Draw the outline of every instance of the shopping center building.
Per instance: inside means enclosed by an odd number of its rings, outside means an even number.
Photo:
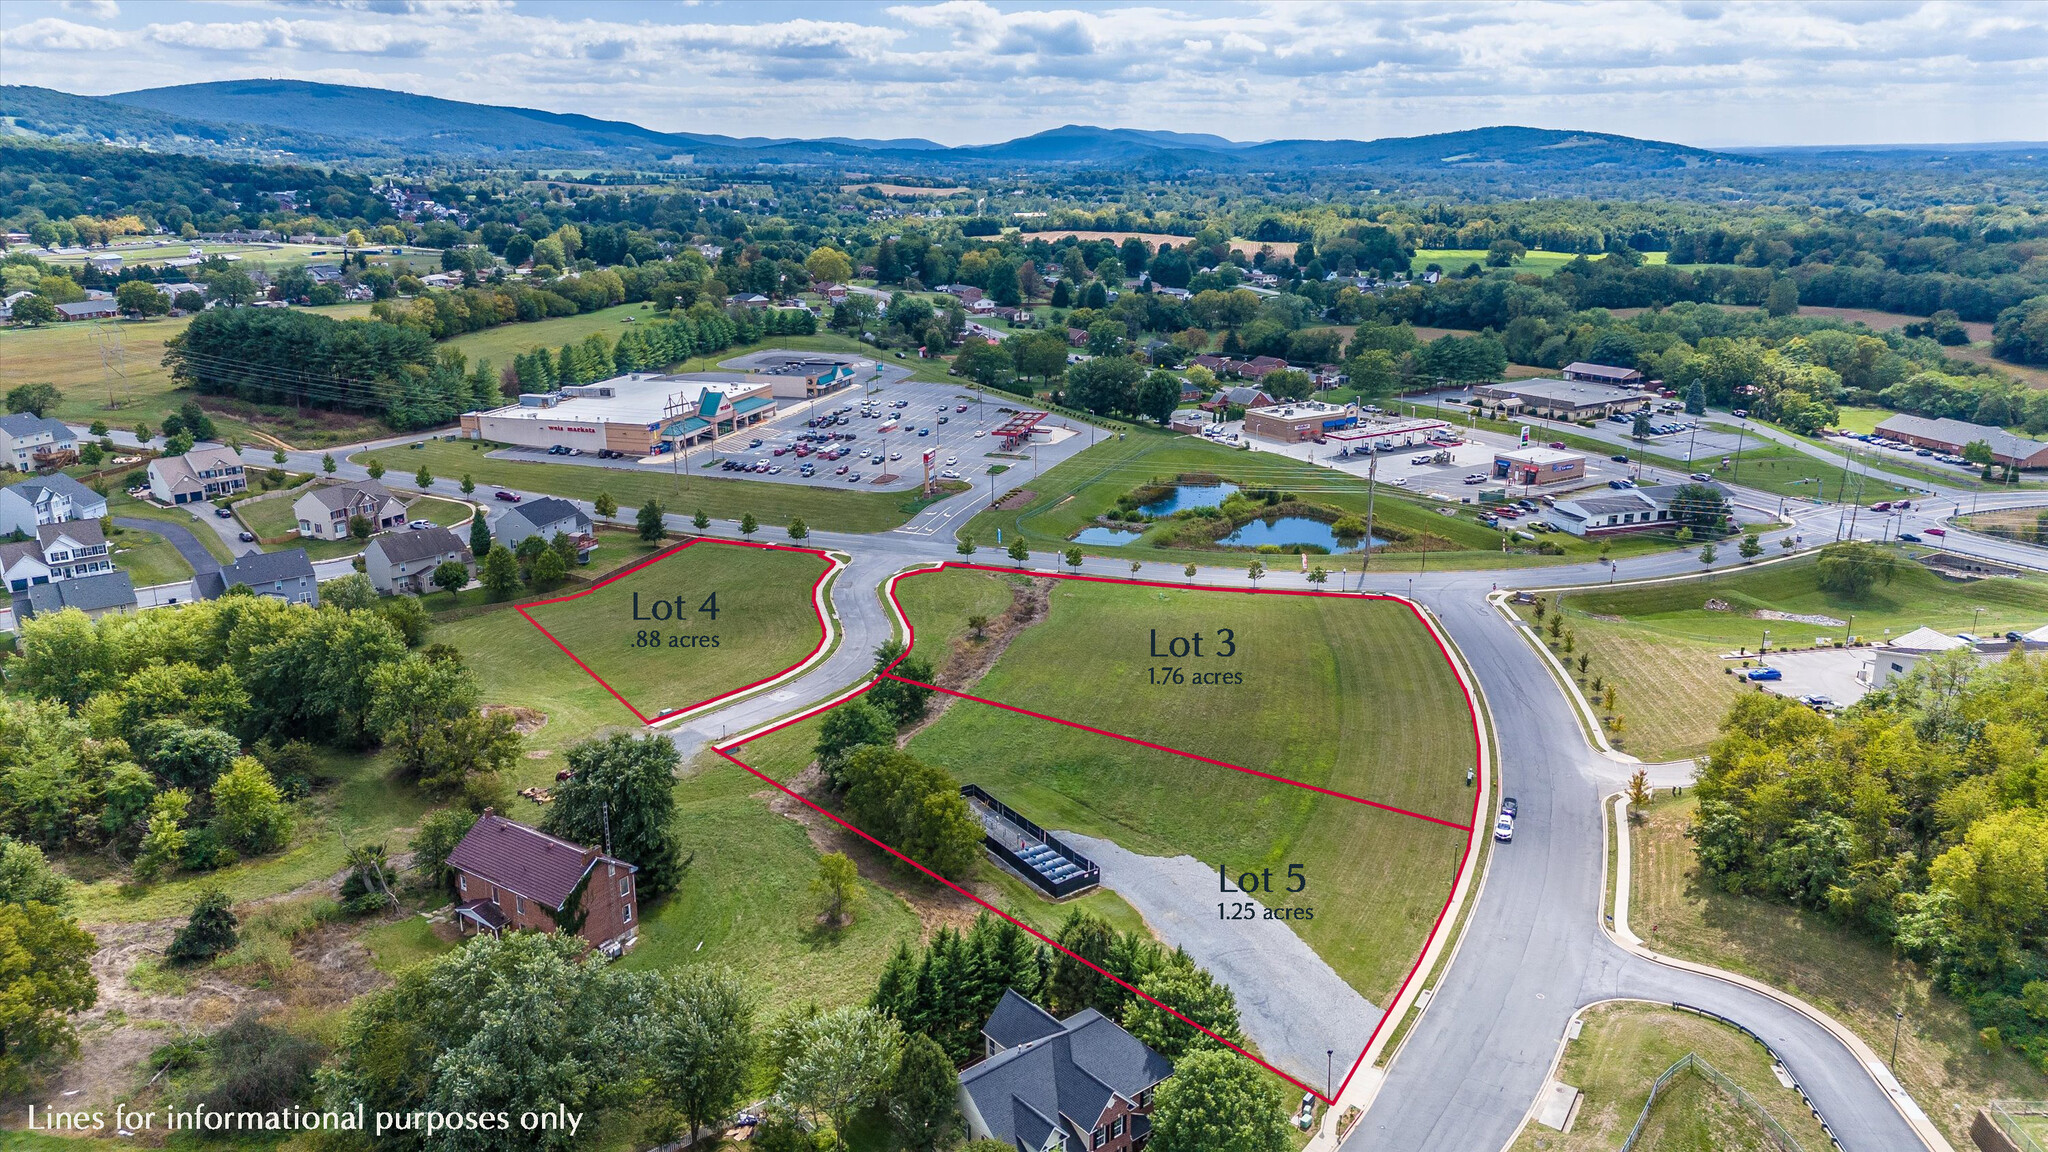
[[[463,437],[543,450],[558,446],[590,453],[606,450],[630,456],[645,456],[714,439],[773,418],[779,408],[775,385],[790,386],[789,377],[715,373],[676,376],[635,373],[588,385],[565,387],[551,392],[522,394],[517,402],[501,408],[464,414],[459,421]]]

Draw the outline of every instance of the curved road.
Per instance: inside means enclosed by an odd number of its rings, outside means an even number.
[[[1851,1152],[1887,1152],[1924,1146],[1884,1091],[1833,1034],[1777,1000],[1726,981],[1654,963],[1622,949],[1602,931],[1603,796],[1619,787],[1627,771],[1588,747],[1575,714],[1537,654],[1485,599],[1497,587],[1565,587],[1702,572],[1694,554],[1670,551],[1602,564],[1352,578],[1345,586],[1411,594],[1436,612],[1474,671],[1495,724],[1502,788],[1521,802],[1516,840],[1493,853],[1456,956],[1346,1149],[1497,1149],[1510,1140],[1544,1083],[1567,1021],[1580,1005],[1617,996],[1691,1003],[1740,1021],[1770,1042]],[[893,620],[877,593],[882,581],[907,566],[955,559],[953,532],[980,507],[981,494],[971,491],[934,505],[901,529],[865,535],[816,531],[804,542],[852,557],[831,591],[839,634],[836,649],[807,673],[770,691],[679,722],[667,732],[686,754],[838,695],[866,678],[873,648],[893,634]],[[2048,492],[2015,492],[1986,496],[1941,489],[1906,515],[1878,520],[1840,505],[1783,504],[1790,522],[1763,533],[1773,557],[1787,537],[1808,549],[1848,535],[1871,539],[1940,525],[1962,499],[1983,508],[2048,504]],[[1951,528],[1941,547],[1960,554],[2048,570],[2048,551]],[[1089,556],[1079,572],[1128,577],[1129,560]],[[1191,582],[1243,587],[1243,570],[1203,568]],[[1753,506],[1778,508],[1779,497],[1737,489],[1738,499]],[[1141,574],[1187,582],[1179,567],[1156,564]],[[1305,587],[1298,573],[1277,571],[1267,587]],[[286,466],[308,471],[319,468],[318,454],[299,453]],[[342,479],[364,474],[337,449]],[[149,520],[136,525],[168,535],[176,526]],[[1055,558],[1038,554],[1028,565],[1050,569]],[[269,467],[269,455],[251,451],[244,459]],[[671,516],[672,528],[690,531],[682,517]],[[409,487],[394,473],[387,486]],[[986,548],[980,559],[1004,562]]]

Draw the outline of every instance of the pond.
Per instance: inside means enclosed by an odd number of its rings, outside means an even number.
[[[1364,543],[1360,537],[1341,543],[1329,524],[1308,517],[1288,516],[1263,520],[1258,518],[1250,521],[1218,543],[1228,546],[1250,548],[1268,544],[1284,546],[1298,544],[1323,546],[1333,553],[1349,553],[1359,551]],[[1375,547],[1384,545],[1388,541],[1374,536],[1370,543]]]
[[[1082,531],[1071,538],[1074,543],[1099,546],[1120,546],[1135,543],[1141,537],[1139,533],[1129,532],[1102,526],[1095,526]]]
[[[1224,481],[1215,484],[1201,485],[1180,485],[1175,487],[1170,494],[1156,501],[1142,505],[1141,509],[1144,513],[1155,516],[1167,516],[1184,509],[1219,506],[1228,496],[1239,490],[1238,486]]]

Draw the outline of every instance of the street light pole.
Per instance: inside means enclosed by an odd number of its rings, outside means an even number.
[[[1902,1011],[1895,1009],[1894,1015],[1895,1019],[1895,1027],[1889,1064],[1896,1065],[1896,1053],[1903,1016]]]

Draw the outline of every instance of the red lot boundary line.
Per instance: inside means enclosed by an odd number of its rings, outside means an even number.
[[[1380,1034],[1395,1017],[1390,1006],[1400,1002],[1434,944],[1473,857],[1477,841],[1468,825],[1466,848],[1443,903],[1410,971],[1396,990],[1343,1081],[1328,1095],[1198,1024],[1106,970],[1060,945],[1057,941],[953,882],[727,752],[837,707],[867,692],[885,676],[897,680],[892,671],[915,644],[914,628],[894,596],[897,581],[950,568],[1159,588],[1258,595],[1324,596],[1351,600],[1383,600],[1406,606],[1429,633],[1459,681],[1473,729],[1476,773],[1486,771],[1479,757],[1484,746],[1476,704],[1470,686],[1435,627],[1413,602],[1394,596],[1360,593],[1216,588],[1208,586],[1046,573],[1023,569],[945,562],[935,567],[896,574],[884,588],[911,639],[905,650],[870,682],[853,691],[813,707],[712,750],[720,756],[953,891],[1011,923],[1038,940],[1068,956],[1308,1094],[1332,1106],[1357,1073]],[[1481,788],[1474,788],[1473,823],[1476,825]]]
[[[1472,827],[1447,820],[1418,813],[1285,777],[1176,749],[1171,747],[1050,715],[884,672],[879,675],[891,680],[923,687],[951,696],[1026,716],[1231,770],[1274,782],[1286,784],[1335,798],[1346,800],[1377,809],[1469,832]]]
[[[567,596],[515,605],[514,609],[645,725],[651,725],[667,719],[746,692],[777,679],[810,661],[823,649],[830,636],[829,625],[818,603],[818,590],[836,567],[830,556],[822,550],[766,543],[697,537],[673,546],[613,574],[585,589]],[[795,663],[759,680],[692,704],[668,710],[652,717],[646,716],[528,613],[527,609],[571,601],[591,594],[616,581],[701,543],[807,554],[821,559],[826,565],[812,585],[810,602],[819,624],[819,640],[812,650]]]

